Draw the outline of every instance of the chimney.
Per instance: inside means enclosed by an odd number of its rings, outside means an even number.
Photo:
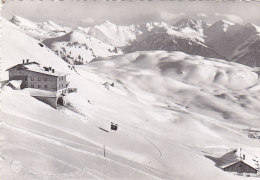
[[[51,68],[53,67],[49,67],[49,70],[53,69]]]
[[[245,154],[243,154],[243,160],[245,160]]]
[[[24,65],[25,61],[23,58],[23,63]]]
[[[29,63],[29,59],[27,59],[27,65]]]
[[[56,72],[54,71],[56,70],[52,69],[52,73]]]

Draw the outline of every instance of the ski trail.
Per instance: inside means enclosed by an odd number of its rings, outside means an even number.
[[[74,151],[90,155],[91,156],[102,159],[107,161],[118,165],[121,166],[128,168],[134,171],[134,172],[136,171],[142,174],[144,174],[153,178],[163,180],[163,179],[159,177],[149,173],[136,168],[126,164],[124,164],[120,162],[107,158],[104,157],[98,154],[94,153],[84,150],[68,146],[61,142],[45,137],[43,137],[41,136],[25,130],[14,127],[5,123],[5,127],[6,126],[12,129],[19,131],[23,133],[27,133],[27,134],[31,135],[48,142],[59,146],[65,147],[73,151]],[[98,173],[97,170],[96,172]],[[93,171],[95,171],[94,169]]]
[[[74,176],[78,174],[78,172],[83,172],[87,174],[88,174],[96,179],[101,180],[106,180],[101,177],[98,176],[93,173],[89,172],[86,170],[84,170],[76,166],[59,159],[53,157],[39,152],[30,150],[17,145],[6,143],[7,144],[10,146],[16,147],[16,148],[31,152],[37,154],[46,158],[48,158],[63,164],[68,166],[76,170],[75,172],[66,173],[62,174],[56,174],[48,173],[46,172],[42,173],[43,172],[42,170],[38,170],[34,169],[32,170],[40,171],[41,173],[31,173],[38,176],[42,176],[59,177],[65,177]],[[27,169],[29,169],[26,165],[24,166],[27,167]],[[22,164],[24,165],[24,163],[20,163]],[[94,169],[93,172],[95,172]]]
[[[103,151],[103,150],[102,147],[98,147],[90,146],[74,142],[66,139],[53,136],[45,133],[41,133],[37,131],[37,132],[30,129],[25,128],[20,126],[14,125],[11,123],[4,123],[6,124],[17,128],[22,129],[26,131],[30,132],[34,134],[38,134],[37,135],[52,139],[62,142],[64,142],[65,144],[65,142],[76,145],[90,149],[100,151],[102,151],[100,154],[102,154]]]
[[[100,176],[104,176],[106,180],[107,179],[110,179],[110,177],[104,175],[90,168],[84,167],[86,168],[82,169],[66,162],[48,155],[38,152],[30,150],[27,149],[20,146],[15,145],[7,143],[8,144],[12,146],[14,146],[21,149],[25,149],[24,150],[39,154],[50,159],[52,159],[61,163],[68,165],[68,166],[73,168],[79,171],[80,172],[84,171],[84,169],[86,169],[85,171],[91,175],[94,175],[90,173],[86,171],[88,170],[94,172]],[[35,134],[31,132],[25,132],[28,130],[20,129],[11,125],[6,124],[6,126],[10,126],[9,127],[24,133],[26,133],[30,135],[35,136],[44,140],[48,140],[46,141],[54,144],[57,145],[62,145],[62,143],[51,139],[46,137],[41,137],[41,135]],[[64,144],[63,143],[64,147],[68,148],[70,147]],[[96,178],[101,179],[100,177],[96,177]],[[95,153],[91,153],[92,155]],[[65,173],[68,174],[70,173]]]
[[[146,165],[152,163],[152,162],[157,160],[161,158],[162,157],[162,153],[160,149],[146,136],[142,133],[140,131],[139,134],[145,138],[158,152],[158,155],[154,158],[143,164],[145,164]]]
[[[84,141],[88,143],[91,143],[93,146],[94,148],[94,146],[99,147],[101,147],[101,145],[96,143],[93,141],[89,141],[89,140],[84,138],[84,137],[77,135],[74,134],[70,132],[59,128],[55,126],[51,125],[47,123],[45,123],[42,121],[38,121],[32,118],[30,118],[26,117],[26,120],[31,121],[38,124],[54,129],[54,130],[62,132],[71,136],[79,139],[80,140]],[[5,123],[7,122],[2,122]]]

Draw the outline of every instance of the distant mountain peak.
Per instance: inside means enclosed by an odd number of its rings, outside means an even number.
[[[19,22],[20,20],[27,20],[27,19],[24,18],[20,16],[14,15],[10,20],[10,21],[13,21],[13,20],[18,20]],[[30,21],[28,20],[28,21]]]
[[[22,25],[31,27],[32,25],[34,27],[35,26],[33,22],[25,18],[18,16],[13,16],[9,21],[13,23],[14,24],[18,25],[18,26]]]
[[[260,27],[256,25],[251,23],[247,23],[245,26],[248,28],[249,28],[257,32],[258,33],[260,33]]]
[[[105,22],[101,24],[96,26],[97,27],[103,26],[107,27],[111,27],[115,28],[119,27],[117,25],[107,20]]]
[[[220,19],[215,23],[224,24],[233,25],[235,24],[231,22],[226,20]]]
[[[235,24],[231,22],[221,19],[219,20],[210,26],[210,28],[216,29],[226,32],[227,30],[230,26],[234,26]]]
[[[195,30],[203,29],[207,27],[206,21],[205,23],[204,21],[190,18],[184,18],[180,20],[176,23],[175,24],[174,26],[180,29],[188,27]]]
[[[25,18],[18,16],[13,16],[9,21],[16,25],[27,34],[41,41],[47,38],[56,37],[63,35],[67,32],[70,31],[70,28],[62,27],[52,21],[40,22],[34,22]]]
[[[111,22],[112,21],[107,20],[103,23],[106,24],[115,24]]]

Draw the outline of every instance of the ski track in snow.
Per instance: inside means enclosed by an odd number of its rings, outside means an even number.
[[[152,163],[152,162],[157,160],[161,158],[162,157],[162,153],[160,149],[159,150],[158,146],[155,145],[148,137],[143,134],[144,133],[139,132],[139,134],[143,136],[158,152],[158,155],[154,158],[143,164],[145,164],[146,165]]]
[[[68,146],[56,140],[52,139],[51,138],[42,136],[18,127],[15,127],[9,124],[5,123],[4,125],[9,128],[24,133],[34,136],[38,138],[46,141],[50,143],[52,143],[56,145],[62,146],[66,148],[70,149],[74,151],[84,153],[89,155],[92,156],[103,159],[112,163],[129,168],[133,170],[134,171],[133,174],[136,171],[143,174],[147,175],[156,179],[163,179],[143,171],[139,169],[137,169],[133,167],[108,158],[106,158],[98,154],[94,153],[84,150]],[[61,160],[54,158],[51,156],[37,152],[29,150],[25,148],[11,144],[9,144],[9,145],[32,152],[36,153],[48,158],[52,159],[67,165],[74,168],[75,169],[82,171],[83,170],[73,165]],[[89,168],[86,168],[96,173],[101,174],[101,173]],[[94,175],[90,173],[88,173],[91,175]],[[104,177],[105,175],[102,174]],[[109,178],[108,176],[107,178]]]
[[[149,161],[143,164],[146,165],[154,161],[156,161],[156,160],[161,158],[162,154],[160,150],[149,138],[139,131],[139,128],[136,132],[143,137],[144,137],[144,139],[156,149],[157,152],[158,150],[158,155],[153,158],[154,159],[148,160]],[[73,110],[69,108],[70,109],[66,108],[61,108],[64,109],[62,110],[67,109],[71,111],[80,116],[83,116],[84,119],[84,115],[81,114],[81,113],[74,111]],[[67,111],[65,110],[64,112],[66,113]]]
[[[46,137],[41,135],[37,133],[35,133],[29,130],[23,129],[25,128],[16,127],[10,124],[6,123],[5,122],[5,126],[17,131],[20,131],[21,133],[25,133],[29,135],[34,136],[41,139],[53,144],[65,147],[66,148],[68,148],[72,150],[75,149],[75,148],[68,146],[60,142],[49,137]],[[109,178],[108,177],[92,169],[88,168],[86,168],[82,169],[76,166],[61,160],[45,154],[39,152],[33,151],[23,147],[12,144],[6,143],[17,148],[24,149],[24,150],[32,152],[38,154],[47,158],[52,159],[66,165],[75,169],[79,171],[83,171],[85,169],[91,170],[93,172],[100,175],[105,176],[105,178]],[[46,173],[45,175],[52,176],[56,176],[61,174],[50,174]],[[87,173],[99,179],[101,178],[99,177],[98,177],[92,173],[86,172]],[[98,155],[93,153],[87,152],[93,155]],[[70,173],[65,173],[65,175],[68,174],[72,174]],[[80,150],[86,152],[88,151]],[[76,170],[75,172],[77,172]],[[74,174],[75,176],[75,173]]]
[[[42,172],[42,170],[37,170],[32,168],[28,168],[24,163],[21,163],[26,170],[33,170],[40,171],[41,173],[34,173],[30,172],[31,174],[39,176],[43,176],[58,177],[65,177],[74,176],[78,174],[78,172],[82,172],[85,170],[59,159],[53,157],[39,152],[33,151],[23,147],[12,144],[6,143],[7,145],[12,146],[16,148],[31,152],[47,158],[50,159],[54,160],[58,162],[68,166],[76,170],[76,171],[70,173],[58,174],[47,173],[47,172],[42,173]],[[92,173],[86,171],[84,172],[96,178],[97,179],[104,180],[102,179],[96,175]],[[9,159],[9,160],[11,159],[5,156],[5,158]],[[91,171],[95,172],[94,170]],[[98,173],[97,171],[96,173]]]
[[[145,169],[149,171],[154,172],[150,169],[147,168],[150,167],[146,165],[149,164],[161,158],[162,157],[162,153],[158,147],[146,136],[142,133],[141,134],[139,127],[136,131],[136,127],[132,126],[130,126],[131,128],[128,127],[129,125],[125,123],[122,123],[127,125],[123,125],[123,129],[124,128],[131,131],[134,129],[135,132],[144,138],[148,143],[152,145],[153,149],[154,147],[158,153],[158,155],[157,155],[153,158],[149,160],[147,161],[149,162],[143,163],[141,164],[144,165]],[[72,112],[73,112],[76,117],[81,116],[83,116],[83,118],[86,118],[83,114],[76,111],[73,111],[73,110],[69,108],[64,108],[64,107],[62,108],[65,113],[67,113],[66,109],[67,110],[68,110]],[[156,169],[154,169],[161,173],[165,174],[165,172],[162,172]],[[109,151],[107,152],[109,152],[113,154],[113,152]],[[135,173],[133,172],[131,173],[129,174],[131,175],[133,173]],[[131,162],[131,159],[127,159],[130,160]],[[119,126],[122,127],[122,125]],[[99,126],[94,126],[97,127]],[[133,129],[131,129],[132,127]]]

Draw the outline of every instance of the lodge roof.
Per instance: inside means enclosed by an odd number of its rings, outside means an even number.
[[[10,84],[15,88],[18,88],[16,89],[20,88],[21,84],[22,84],[22,80],[13,80],[9,81],[7,84],[6,82],[6,86]]]
[[[248,153],[240,148],[237,148],[227,153],[220,158],[222,163],[221,163],[220,167],[223,168],[225,168],[233,165],[239,162],[242,162],[246,164],[254,169],[258,170],[259,166],[259,161],[258,157],[255,156]]]
[[[40,66],[40,64],[36,62],[28,62],[30,63],[18,64],[7,69],[6,71],[8,71],[14,68],[23,68],[21,69],[26,70],[39,73],[48,75],[53,76],[57,76],[57,77],[61,76],[65,76],[69,74],[61,72],[60,71],[56,71],[56,69],[53,71],[55,72],[53,72],[51,67],[44,67]]]

